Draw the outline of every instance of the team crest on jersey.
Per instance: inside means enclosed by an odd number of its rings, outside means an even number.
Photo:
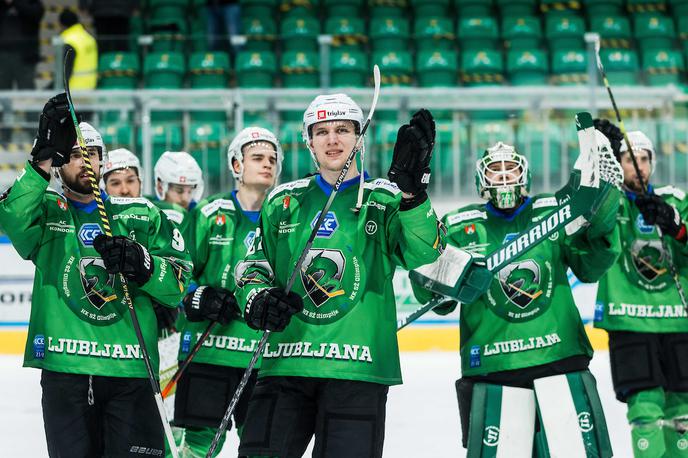
[[[475,224],[470,224],[466,226],[465,226],[464,230],[467,235],[470,235],[475,233],[476,232],[476,228]]]
[[[317,232],[316,237],[326,238],[330,238],[336,231],[338,227],[338,221],[336,215],[334,211],[329,211],[326,215],[319,228]],[[321,212],[319,211],[314,218],[311,223],[311,228],[313,228],[317,221],[320,216]]]
[[[236,287],[239,288],[243,287],[248,284],[254,284],[263,283],[263,281],[259,278],[258,271],[254,271],[247,273],[245,272],[251,267],[258,267],[262,273],[268,272],[268,282],[272,282],[274,278],[274,273],[268,261],[264,260],[259,261],[242,261],[237,264],[234,270],[234,276]]]
[[[631,249],[631,255],[634,267],[637,273],[645,280],[649,282],[653,282],[667,272],[666,265],[666,254],[664,251],[660,240],[648,240],[636,239],[633,243]]]
[[[57,200],[57,204],[59,208],[63,211],[67,211],[67,203],[62,200],[58,198]]]
[[[256,231],[250,231],[246,236],[243,241],[243,242],[247,249],[248,250],[252,245],[256,235]]]
[[[104,261],[100,258],[82,258],[79,265],[79,269],[81,273],[80,277],[85,296],[96,309],[100,310],[109,302],[116,300],[117,296],[114,290],[114,284],[115,278],[114,274],[109,274],[105,269]]]
[[[288,195],[283,197],[283,210],[287,210],[289,208],[290,204],[290,196]]]
[[[303,312],[300,316],[304,321],[315,324],[327,324],[337,321],[349,312],[358,302],[358,296],[361,289],[361,264],[356,256],[347,258],[342,251],[334,249],[311,249],[306,256],[300,276],[302,285],[308,299],[305,303]],[[352,268],[347,268],[350,263]]]
[[[226,223],[226,216],[223,214],[218,214],[216,217],[216,222],[215,220],[216,225],[221,226],[225,225]]]
[[[97,236],[103,233],[100,227],[97,223],[86,223],[81,226],[78,233],[78,237],[80,241],[84,246],[89,247],[93,247],[93,242]]]
[[[527,259],[514,262],[501,269],[497,275],[498,285],[493,284],[487,294],[487,298],[491,306],[491,310],[499,316],[511,322],[517,322],[528,321],[544,313],[549,307],[553,289],[553,283],[550,260],[539,262],[535,259]]]

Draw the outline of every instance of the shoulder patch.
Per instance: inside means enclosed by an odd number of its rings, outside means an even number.
[[[654,190],[654,193],[661,196],[664,195],[671,195],[675,198],[679,200],[684,200],[686,196],[685,192],[671,185],[667,185]]]
[[[181,224],[183,222],[184,218],[184,214],[181,212],[177,210],[171,209],[161,209],[162,212],[166,215],[169,220],[177,224]]]
[[[284,191],[300,188],[306,187],[310,184],[311,180],[310,178],[300,179],[295,181],[284,183],[278,186],[272,190],[268,196],[268,202],[280,193]]]
[[[61,192],[49,186],[46,190],[47,193],[52,193],[56,195],[64,198],[64,194]]]
[[[462,222],[474,219],[487,219],[487,212],[480,210],[474,209],[461,212],[451,215],[447,217],[447,226],[451,226]]]
[[[228,199],[217,199],[203,206],[200,210],[202,214],[206,217],[208,217],[220,209],[235,211],[236,209],[233,201]]]
[[[396,184],[391,182],[388,180],[382,178],[378,178],[372,181],[364,183],[364,188],[373,190],[378,189],[384,189],[390,192],[394,195],[401,193],[401,191]]]
[[[552,196],[551,197],[537,198],[539,199],[535,200],[532,206],[533,209],[558,206],[558,203],[556,197]]]
[[[135,203],[145,204],[147,207],[152,208],[154,207],[153,203],[147,199],[143,197],[131,198],[133,197],[118,197],[110,196],[109,199],[112,204],[121,205],[125,205]]]

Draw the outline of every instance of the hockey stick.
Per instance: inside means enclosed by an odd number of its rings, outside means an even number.
[[[178,458],[178,452],[164,407],[158,383],[157,383],[138,319],[129,291],[128,282],[121,272],[119,276],[121,283],[125,301],[127,305],[147,372],[167,441],[174,458]],[[96,178],[76,115],[67,77],[67,68],[73,57],[73,50],[69,49],[65,53],[63,73],[63,82],[69,109],[76,133],[84,164],[86,168],[92,191],[103,227],[105,235],[111,237],[112,233],[107,214],[100,194],[100,190]]]
[[[297,261],[285,287],[286,294],[290,292],[308,253],[333,201],[353,162],[357,153],[363,145],[365,135],[375,111],[380,91],[380,73],[378,65],[374,65],[374,94],[370,110],[356,143],[349,154],[328,198],[315,223],[308,239]],[[219,427],[207,453],[205,458],[211,458],[220,439],[226,430],[231,416],[246,385],[258,358],[262,354],[271,331],[266,330],[263,334],[249,364],[246,369],[225,413]]]
[[[210,334],[216,323],[216,321],[211,321],[190,352],[182,362],[173,376],[163,389],[161,394],[163,399],[168,397],[173,389],[192,360],[198,352],[205,341]]]
[[[614,110],[618,126],[623,136],[627,148],[643,194],[647,194],[648,189],[642,177],[635,155],[617,105],[600,56],[600,43],[599,36],[595,42],[595,50],[597,65]],[[667,256],[667,262],[670,274],[674,282],[681,302],[685,310],[688,312],[688,302],[677,270],[673,261],[672,254],[664,238],[660,227],[655,225],[658,234],[662,245],[663,250]]]

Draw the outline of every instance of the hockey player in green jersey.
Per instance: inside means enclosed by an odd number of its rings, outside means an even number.
[[[688,457],[688,315],[682,304],[669,270],[669,262],[673,262],[684,288],[688,288],[688,249],[686,245],[686,219],[688,215],[688,202],[685,192],[673,186],[657,186],[652,183],[652,175],[657,159],[653,143],[641,131],[629,132],[628,136],[644,183],[649,191],[645,194],[620,130],[606,120],[597,123],[610,138],[616,155],[624,170],[625,195],[618,218],[618,226],[621,234],[622,256],[599,282],[594,319],[595,327],[608,330],[612,379],[617,399],[628,404],[627,418],[631,426],[632,445],[635,457]],[[660,228],[669,253],[665,253],[656,228]]]
[[[108,159],[103,168],[103,186],[107,194],[111,196],[122,197],[141,197],[141,168],[139,159],[130,151],[123,148],[119,148],[108,152]]]
[[[250,400],[239,452],[241,456],[302,457],[311,438],[315,435],[314,457],[382,456],[388,386],[402,383],[396,334],[396,313],[392,277],[397,266],[407,269],[435,261],[444,246],[443,233],[426,193],[430,175],[429,163],[435,136],[434,122],[429,112],[423,109],[399,130],[389,174],[392,181],[367,178],[361,187],[357,165],[353,162],[316,236],[291,291],[286,295],[285,285],[364,125],[360,107],[344,93],[316,97],[304,113],[303,138],[319,170],[315,176],[280,185],[271,192],[262,208],[257,234],[243,266],[237,289],[237,302],[245,306],[244,317],[251,328],[271,331],[262,359],[259,377]],[[361,206],[357,208],[358,192],[361,196]]]
[[[569,236],[563,228],[493,275],[492,281],[474,287],[481,288],[472,299],[464,299],[460,312],[460,345],[462,378],[456,381],[464,443],[469,457],[496,456],[612,456],[594,379],[587,369],[593,352],[574,302],[567,278],[568,267],[584,282],[595,282],[613,263],[619,255],[619,243],[614,218],[620,193],[615,188],[606,214],[597,214],[583,231]],[[446,226],[448,244],[469,252],[474,258],[467,266],[468,271],[482,269],[479,259],[515,238],[519,233],[558,209],[559,201],[553,194],[529,195],[530,175],[527,159],[512,146],[499,142],[487,150],[476,166],[476,186],[479,194],[487,203],[470,205],[449,213],[442,220]],[[426,303],[430,293],[414,285],[418,300]],[[454,300],[440,306],[438,313],[448,313],[457,305]],[[597,142],[607,148],[608,141],[597,131]]]
[[[76,138],[65,95],[61,93],[47,103],[41,115],[38,132],[30,160],[13,185],[0,199],[0,224],[21,256],[36,265],[29,330],[23,365],[42,369],[42,407],[49,456],[137,456],[143,450],[152,455],[163,453],[164,437],[162,426],[118,274],[124,275],[129,281],[128,288],[153,367],[158,367],[157,328],[151,297],[171,308],[180,302],[191,272],[190,257],[180,233],[146,199],[103,197],[105,211],[109,217],[113,237],[103,235],[102,225],[80,148],[73,148]],[[87,123],[80,123],[96,179],[107,156],[100,134]],[[60,192],[48,188],[51,173],[61,187]]]
[[[185,359],[211,321],[216,323],[208,337],[183,374],[177,385],[174,424],[186,428],[180,447],[183,456],[205,457],[225,410],[248,364],[260,336],[259,332],[248,327],[241,317],[234,294],[237,281],[241,281],[246,264],[242,262],[254,239],[260,210],[269,188],[273,187],[280,173],[283,155],[280,143],[272,132],[260,127],[248,127],[239,132],[229,146],[227,157],[231,172],[236,180],[236,190],[215,195],[199,203],[192,216],[193,238],[194,280],[200,287],[187,295],[184,301],[186,315],[179,320],[179,327],[182,337],[178,359]],[[246,406],[256,379],[253,374],[249,385],[243,393],[234,417],[234,422],[240,435],[246,412]]]

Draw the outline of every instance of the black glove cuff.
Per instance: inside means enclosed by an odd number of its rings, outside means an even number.
[[[413,209],[425,202],[428,198],[427,192],[423,189],[421,192],[409,198],[404,198],[402,197],[400,205],[400,211],[405,211]]]
[[[31,161],[30,164],[35,171],[43,178],[47,181],[50,182],[50,178],[51,178],[49,173],[44,171],[43,169],[39,167],[38,163],[35,161]]]

